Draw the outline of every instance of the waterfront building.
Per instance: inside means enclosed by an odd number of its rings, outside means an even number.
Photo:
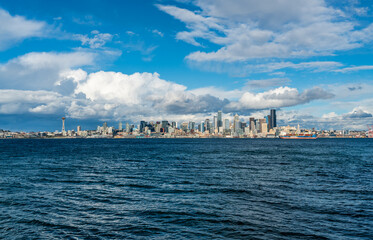
[[[119,122],[118,130],[121,131],[123,130],[122,126],[122,122]]]

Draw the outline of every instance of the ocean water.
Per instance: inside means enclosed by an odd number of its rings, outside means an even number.
[[[328,139],[306,140],[254,139],[64,139],[42,140],[0,140],[0,239],[7,239],[373,239],[373,139]]]

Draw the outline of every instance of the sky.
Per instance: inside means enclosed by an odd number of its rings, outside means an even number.
[[[69,1],[14,0],[0,2],[0,129],[19,131],[61,130],[61,117],[66,117],[66,129],[75,129],[78,124],[84,129],[94,129],[103,122],[116,126],[119,121],[137,124],[140,120],[198,121],[214,116],[221,109],[227,119],[238,113],[242,121],[247,121],[249,117],[261,118],[269,113],[269,109],[277,109],[278,125],[298,125],[305,128],[363,130],[373,123],[373,5],[371,1],[343,0],[156,0],[117,1],[111,0]]]

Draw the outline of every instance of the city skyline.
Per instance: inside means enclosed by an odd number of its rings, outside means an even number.
[[[216,114],[219,110],[233,118],[236,113],[247,122],[253,117],[258,119],[263,116],[267,116],[270,109],[278,109],[277,119],[278,125],[299,125],[309,128],[366,130],[368,125],[373,125],[373,85],[372,72],[373,10],[368,1],[331,1],[327,0],[289,1],[266,0],[258,2],[251,0],[214,1],[208,0],[164,1],[158,0],[120,1],[29,1],[15,0],[0,3],[0,119],[0,128],[15,131],[54,130],[60,128],[59,120],[64,116],[71,125],[94,129],[98,122],[131,122],[154,119],[172,119],[179,122],[200,122],[215,113],[217,118],[209,118],[213,123],[222,127],[225,119]]]

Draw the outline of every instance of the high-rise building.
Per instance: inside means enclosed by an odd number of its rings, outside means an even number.
[[[251,118],[249,119],[250,123],[250,130],[254,132],[256,131],[256,123],[255,118]]]
[[[272,125],[271,120],[271,115],[267,115],[266,120],[267,118],[268,130],[272,129],[272,127],[271,123]]]
[[[205,131],[210,131],[210,126],[211,128],[210,124],[210,120],[208,119],[205,120],[204,128],[205,126]]]
[[[224,127],[223,125],[224,129],[225,130],[229,130],[230,128],[230,126],[229,119],[224,119]]]
[[[130,127],[129,123],[126,123],[126,132],[129,133],[130,133],[131,130]]]
[[[103,132],[106,133],[107,131],[107,122],[104,122],[103,125]]]
[[[271,109],[270,111],[271,123],[271,128],[273,128],[277,127],[276,116],[276,111],[275,109]]]
[[[222,111],[218,111],[217,118],[217,128],[220,129],[218,128],[223,127],[222,116]]]
[[[143,132],[146,126],[146,122],[144,121],[140,121],[139,130],[140,133]]]
[[[240,133],[241,125],[238,114],[237,113],[234,117],[233,128],[234,132],[238,133],[239,131]]]
[[[202,133],[205,132],[205,126],[203,125],[205,125],[203,120],[200,125],[200,130]]]
[[[219,128],[218,123],[218,117],[216,116],[214,116],[214,120],[213,125],[214,123],[214,129],[212,130],[218,129]]]
[[[122,123],[123,122],[119,122],[118,130],[121,131],[123,130]]]

